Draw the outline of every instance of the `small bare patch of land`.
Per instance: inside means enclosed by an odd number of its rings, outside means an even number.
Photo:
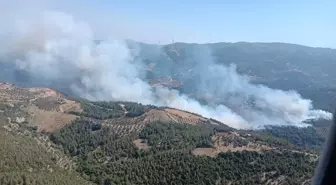
[[[148,145],[146,140],[140,139],[138,139],[134,141],[133,142],[137,148],[147,151],[148,151],[150,147]]]
[[[210,120],[199,115],[184,111],[176,109],[168,108],[165,109],[165,110],[170,117],[176,122],[192,124],[194,125],[198,124],[209,123],[214,125],[218,125],[219,124],[213,121],[210,121]]]
[[[213,148],[195,148],[192,152],[193,155],[200,156],[206,156],[215,157],[216,155],[215,149]]]
[[[49,111],[38,109],[37,107],[31,106],[27,110],[30,115],[31,116],[30,121],[33,125],[38,127],[38,131],[40,131],[53,132],[62,127],[70,123],[78,117],[74,115],[70,114],[66,114],[61,112],[53,111]]]
[[[235,132],[219,132],[212,137],[213,148],[196,148],[191,152],[195,155],[203,155],[213,157],[217,156],[219,153],[223,152],[227,152],[232,151],[230,152],[245,151],[253,151],[260,152],[262,151],[276,149],[263,144],[248,142],[249,141],[244,142],[245,138],[240,136],[240,135]]]

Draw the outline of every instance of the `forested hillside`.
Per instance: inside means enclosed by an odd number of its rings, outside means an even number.
[[[92,123],[78,120],[74,123],[65,127],[51,135],[51,140],[58,144],[62,145],[66,153],[74,157],[77,157],[78,167],[77,171],[82,174],[85,178],[98,184],[219,184],[226,184],[230,182],[233,184],[263,184],[270,181],[276,182],[277,181],[281,184],[291,183],[299,184],[305,181],[309,182],[316,164],[316,156],[303,153],[274,148],[266,150],[261,149],[257,150],[247,150],[221,152],[216,156],[211,157],[206,155],[195,156],[191,151],[196,148],[214,148],[211,137],[216,134],[216,130],[210,127],[187,125],[180,123],[166,123],[160,122],[152,123],[147,126],[138,134],[127,136],[119,136],[111,130]],[[238,145],[232,148],[238,148],[245,144]]]
[[[315,140],[308,134],[299,133],[294,127],[289,131],[278,129],[258,131],[235,130],[215,120],[203,118],[199,115],[165,107],[158,107],[129,102],[97,102],[82,100],[78,101],[70,100],[50,89],[23,89],[10,86],[0,91],[2,104],[0,108],[1,126],[1,164],[0,180],[1,184],[97,184],[101,185],[124,184],[247,184],[309,184],[318,158],[317,152],[313,150],[323,140]]]
[[[43,138],[48,139],[41,134],[37,133],[34,129],[25,129],[18,125],[16,126],[21,128],[21,130],[13,130],[8,127],[4,127],[5,123],[1,120],[0,137],[0,180],[0,185],[7,185],[11,184],[20,185],[34,185],[43,184],[58,185],[71,184],[75,185],[92,184],[82,178],[78,173],[74,172],[71,160],[65,155],[55,150],[51,151],[53,148],[45,145]]]

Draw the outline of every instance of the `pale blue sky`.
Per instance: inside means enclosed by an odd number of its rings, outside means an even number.
[[[108,35],[112,35],[116,37],[129,38],[141,41],[156,43],[169,43],[171,40],[185,42],[235,42],[239,41],[260,42],[285,42],[294,43],[312,46],[329,47],[336,48],[336,39],[335,35],[336,31],[336,0],[277,0],[234,0],[230,1],[220,0],[168,0],[164,1],[156,0],[68,0],[63,0],[57,1],[47,0],[43,1],[46,8],[63,11],[73,14],[78,20],[88,21],[92,26],[99,37],[104,37]]]

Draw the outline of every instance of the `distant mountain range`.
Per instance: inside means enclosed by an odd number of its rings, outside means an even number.
[[[208,59],[217,64],[223,64],[228,65],[234,63],[237,67],[237,71],[241,74],[248,75],[252,83],[263,84],[273,88],[285,90],[293,89],[301,93],[304,97],[312,99],[314,104],[319,108],[331,110],[335,106],[336,80],[336,74],[333,69],[336,68],[336,50],[334,49],[308,47],[294,44],[278,43],[249,43],[245,42],[231,43],[196,44],[176,43],[165,45],[145,44],[127,40],[128,47],[138,50],[137,58],[141,60],[149,66],[144,69],[150,71],[144,78],[151,80],[170,79],[175,81],[173,85],[176,89],[180,83],[184,85],[179,89],[183,92],[191,94],[195,93],[195,86],[201,77],[198,73],[203,70],[197,69],[193,69],[196,63],[202,62],[206,65]],[[0,80],[22,85],[29,86],[30,83],[33,86],[39,85],[39,80],[33,78],[21,71],[16,70],[10,63],[4,64],[0,62]],[[50,87],[59,89],[63,91],[67,91],[62,84],[48,84]]]
[[[167,77],[176,74],[172,78],[183,82],[186,88],[182,89],[184,92],[193,91],[192,85],[188,87],[188,84],[197,84],[197,74],[193,74],[195,78],[191,79],[186,77],[186,73],[192,73],[193,63],[192,59],[201,61],[211,60],[216,64],[222,64],[229,65],[233,63],[237,66],[237,71],[241,74],[249,76],[252,83],[266,85],[270,87],[285,90],[297,90],[302,96],[313,100],[314,105],[320,108],[331,110],[336,106],[336,73],[334,72],[336,67],[336,49],[316,48],[293,44],[281,43],[255,43],[239,42],[237,43],[190,44],[182,43],[177,43],[166,45],[159,47],[156,45],[140,44],[142,49],[140,56],[148,56],[147,64],[155,64],[151,78]],[[165,53],[168,58],[148,54],[159,49]],[[162,71],[169,72],[165,75]]]

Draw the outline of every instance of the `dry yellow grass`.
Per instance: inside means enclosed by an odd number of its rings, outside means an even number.
[[[64,99],[63,105],[62,103],[59,107],[60,112],[64,112],[67,113],[65,112],[75,111],[80,112],[82,111],[80,103],[79,103],[75,101]]]
[[[149,150],[150,147],[148,145],[145,140],[141,139],[138,139],[134,141],[133,142],[137,148],[141,149],[146,151]]]
[[[180,110],[167,108],[167,109],[164,110],[172,117],[172,119],[176,120],[176,122],[182,122],[191,124],[195,125],[201,122],[205,122],[207,120],[204,118],[199,116],[186,112]]]
[[[216,156],[215,149],[211,148],[195,148],[192,152],[193,155],[199,156],[203,156],[203,155],[207,156],[214,157]]]
[[[30,123],[38,127],[38,131],[54,132],[55,131],[70,123],[77,118],[77,116],[60,112],[52,111],[47,111],[39,109],[35,106],[30,106],[27,111],[30,115]]]
[[[29,93],[30,92],[37,93],[39,94],[39,97],[51,97],[49,96],[56,97],[61,97],[62,95],[62,94],[54,90],[47,88],[28,88]]]
[[[176,122],[191,124],[196,125],[196,124],[200,124],[204,123],[208,121],[208,119],[201,116],[196,115],[191,113],[176,109],[168,108],[165,109],[165,110],[169,117]],[[209,123],[214,125],[218,125],[219,124],[212,121],[209,122]]]
[[[54,90],[47,88],[18,88],[12,85],[8,84],[0,84],[0,101],[5,104],[13,106],[16,104],[20,104],[10,113],[14,116],[16,116],[16,122],[24,122],[26,119],[30,125],[37,126],[39,131],[53,132],[71,122],[78,117],[67,113],[70,111],[80,111],[81,107],[79,103],[71,100],[67,100],[62,94]],[[17,115],[22,115],[18,117]],[[22,119],[24,121],[19,121]]]

